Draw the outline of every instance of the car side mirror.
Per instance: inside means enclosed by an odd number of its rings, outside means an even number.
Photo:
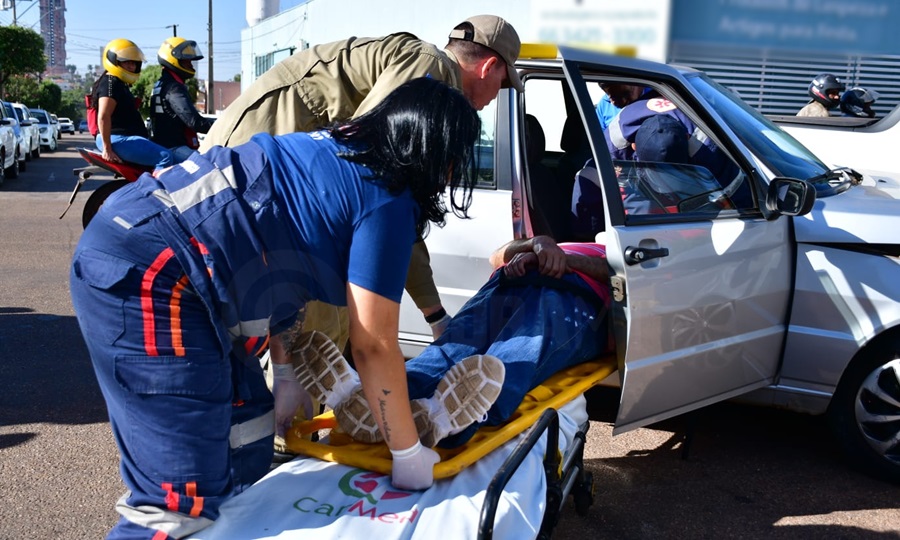
[[[13,123],[12,119],[8,118],[3,118],[1,119],[0,120],[0,125],[12,125]]]
[[[769,211],[779,215],[796,216],[801,216],[810,212],[816,200],[815,188],[805,181],[793,178],[777,177],[769,183],[766,199],[766,206]]]

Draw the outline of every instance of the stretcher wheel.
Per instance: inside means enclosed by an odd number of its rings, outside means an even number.
[[[593,477],[592,473],[585,471],[583,475],[582,481],[573,486],[572,495],[576,513],[580,516],[586,516],[590,507],[594,501],[593,491],[594,487]]]

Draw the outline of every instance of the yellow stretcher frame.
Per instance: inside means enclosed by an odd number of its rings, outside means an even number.
[[[527,429],[537,421],[543,411],[549,408],[558,409],[612,374],[617,368],[616,356],[611,354],[598,359],[570,367],[557,373],[529,392],[508,422],[502,425],[482,427],[465,445],[452,449],[435,448],[442,460],[434,466],[434,479],[452,477]],[[292,452],[328,461],[382,473],[387,475],[391,474],[391,454],[385,443],[367,444],[353,441],[349,436],[334,429],[337,425],[332,411],[328,411],[310,420],[297,423],[286,433],[286,446]],[[305,436],[323,429],[333,429],[326,442],[308,440]]]

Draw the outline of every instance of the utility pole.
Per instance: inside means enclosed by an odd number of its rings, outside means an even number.
[[[16,5],[16,0],[12,0],[11,2],[12,6],[12,26],[16,26],[17,22]]]
[[[173,37],[177,37],[177,28],[178,24],[172,24],[174,25],[169,25],[165,27],[168,28],[172,28],[173,30]]]
[[[214,114],[215,110],[214,101],[214,94],[213,89],[214,85],[213,64],[213,4],[212,0],[208,0],[208,47],[209,51],[208,58],[208,75],[206,103],[207,114]]]

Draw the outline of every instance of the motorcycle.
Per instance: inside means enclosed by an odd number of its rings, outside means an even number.
[[[73,174],[79,178],[68,201],[68,205],[58,219],[63,218],[71,207],[84,182],[96,173],[111,172],[114,176],[114,180],[105,183],[92,192],[85,204],[82,214],[82,224],[85,229],[104,202],[112,193],[131,182],[135,182],[144,172],[149,173],[153,171],[153,167],[124,162],[114,162],[103,159],[101,152],[86,148],[79,148],[78,151],[82,158],[89,163],[88,167],[73,168]]]

